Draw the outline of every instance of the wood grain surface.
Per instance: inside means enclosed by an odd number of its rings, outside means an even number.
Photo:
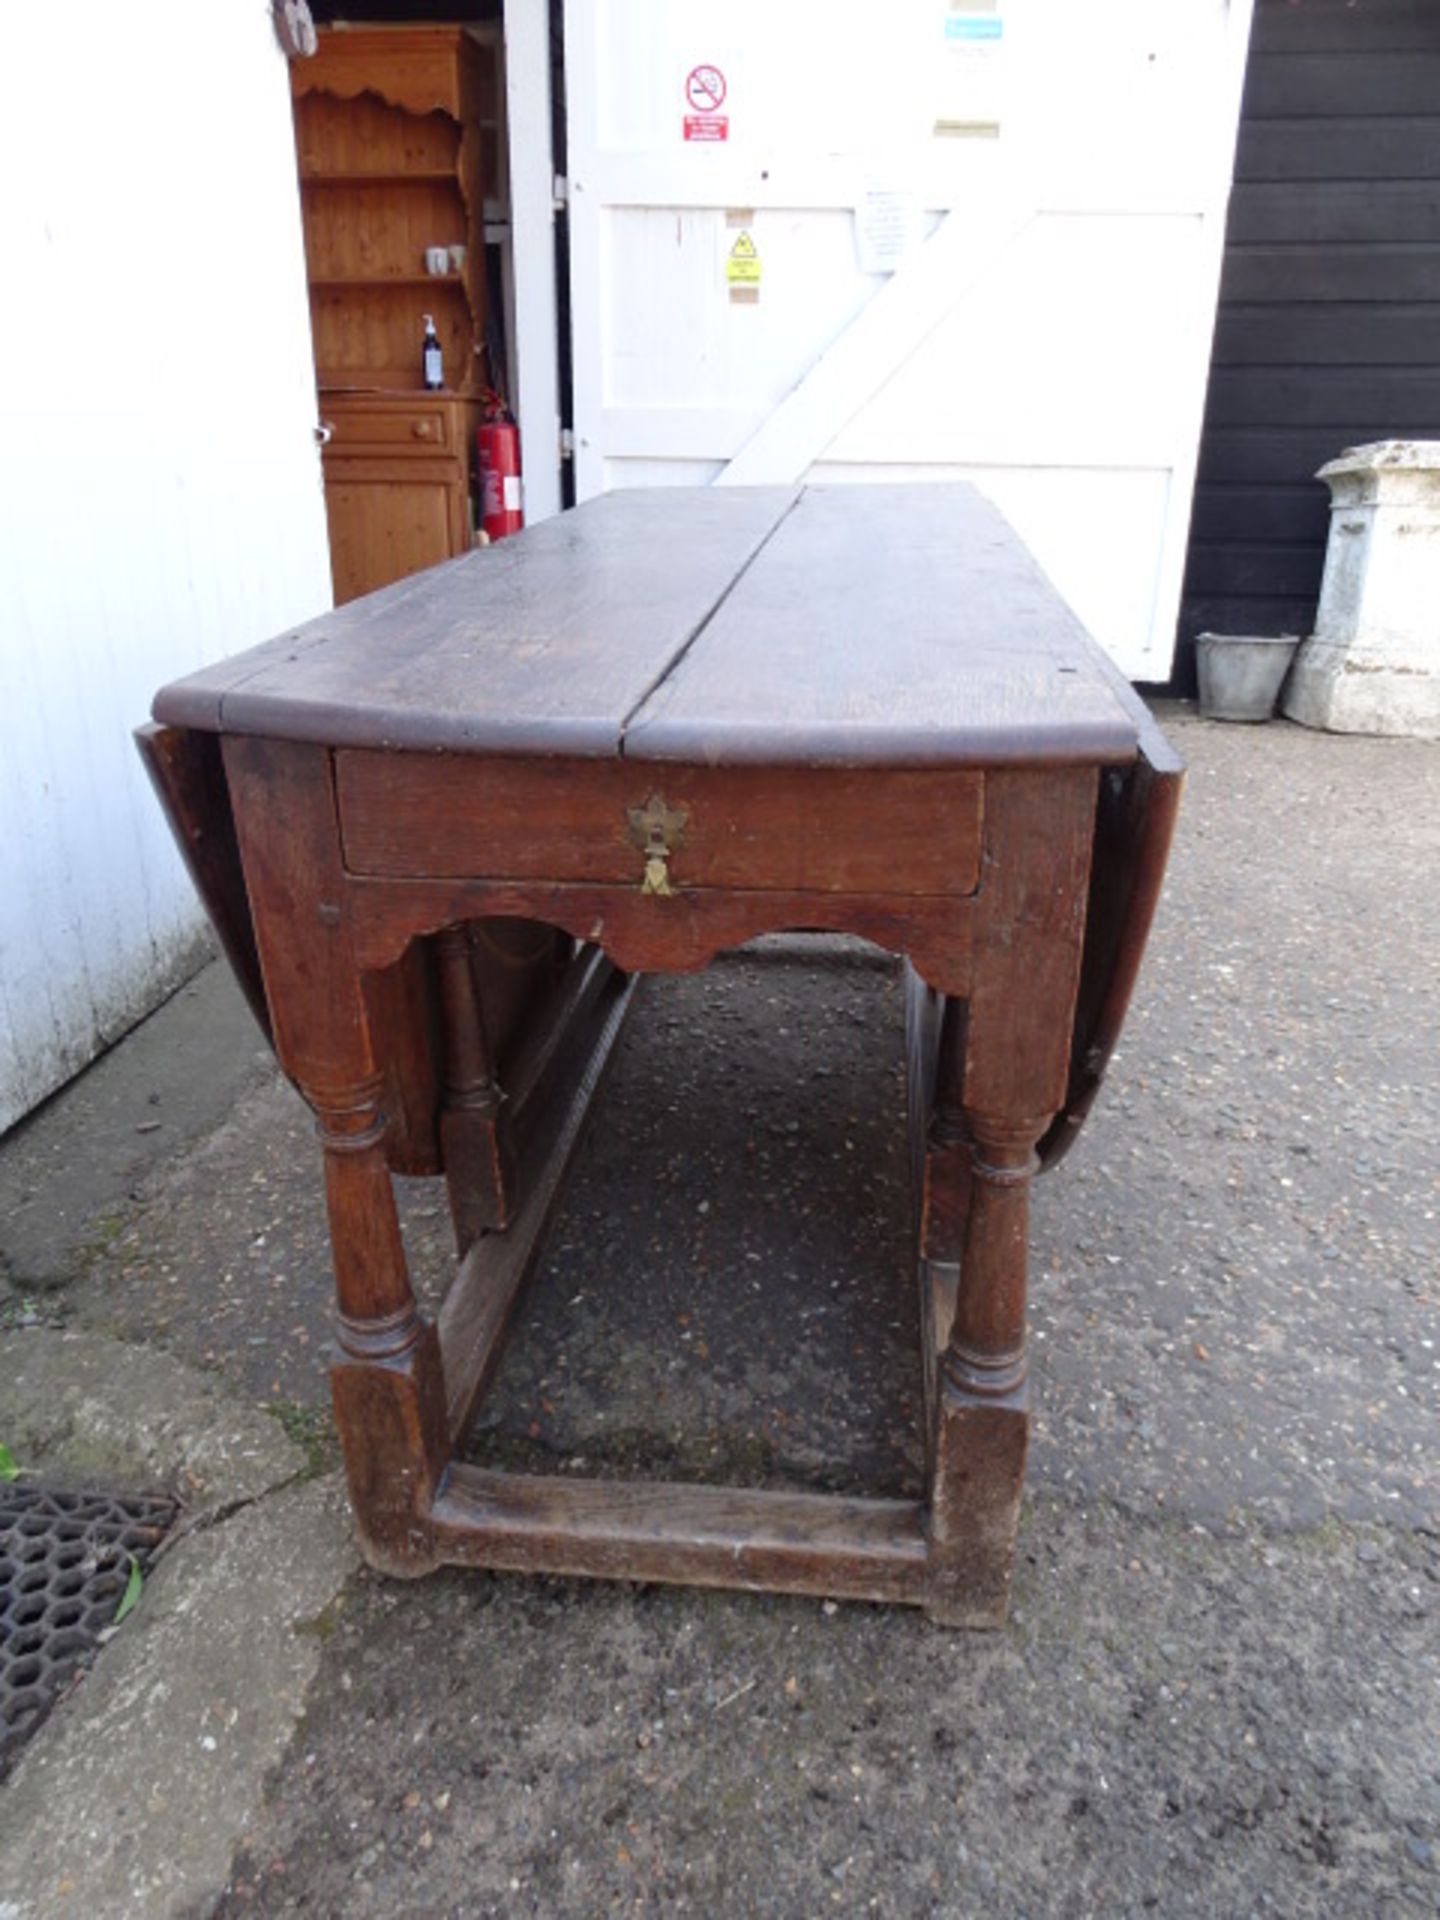
[[[630,759],[789,764],[994,764],[1014,760],[1129,760],[1135,752],[1134,725],[1112,696],[1098,649],[996,508],[971,487],[951,484],[809,489],[715,614],[705,632],[626,729],[625,754]]]
[[[495,754],[570,755],[706,764],[942,766],[1135,759],[1136,723],[1101,654],[996,509],[967,485],[812,489],[660,489],[612,494],[315,621],[280,640],[166,688],[153,709],[164,723],[357,747]]]
[[[912,1502],[667,1483],[639,1483],[509,1474],[453,1463],[433,1515],[437,1553],[447,1561],[513,1570],[816,1594],[874,1600],[919,1602],[924,1594],[926,1551],[922,1509]]]
[[[353,746],[484,752],[614,756],[627,718],[690,642],[794,499],[790,490],[673,489],[610,495],[327,614],[268,646],[201,672],[161,693],[153,712],[171,724]]]

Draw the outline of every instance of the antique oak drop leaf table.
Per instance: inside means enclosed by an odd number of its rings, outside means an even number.
[[[620,492],[376,594],[162,690],[140,745],[194,878],[283,1066],[318,1117],[338,1298],[334,1401],[357,1523],[373,1564],[409,1576],[448,1562],[917,1602],[942,1623],[989,1625],[1004,1619],[1027,1435],[1025,1301],[1028,1185],[1081,1125],[1120,1027],[1162,881],[1181,767],[1139,701],[1086,635],[996,511],[966,486]],[[458,1460],[638,972],[698,970],[718,951],[779,930],[845,931],[905,956],[929,1468],[922,1502],[509,1474]],[[397,1223],[392,1172],[446,1175],[460,1263],[437,1320],[417,1311]]]

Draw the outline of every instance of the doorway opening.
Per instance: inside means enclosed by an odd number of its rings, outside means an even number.
[[[511,188],[511,113],[515,77],[507,73],[506,25],[500,0],[443,6],[427,0],[348,0],[312,8],[321,43],[315,57],[293,61],[291,76],[334,597],[338,605],[517,529],[523,514],[515,208]],[[558,494],[558,420],[555,437],[538,429],[525,453],[543,497]],[[527,153],[542,164],[550,197],[551,113],[541,85],[535,103],[546,124],[527,133]],[[554,320],[532,359],[550,359],[549,388],[558,390]],[[550,64],[548,7],[539,23],[543,81]],[[548,274],[564,263],[547,231],[541,235]]]

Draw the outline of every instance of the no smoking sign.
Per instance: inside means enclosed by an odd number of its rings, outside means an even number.
[[[722,142],[728,139],[729,116],[720,111],[727,97],[727,84],[723,72],[712,64],[704,63],[691,69],[685,80],[685,97],[689,111],[683,120],[683,136],[685,141]]]
[[[701,65],[692,69],[686,79],[686,98],[693,112],[706,115],[716,113],[724,103],[727,89],[724,74],[714,65]]]

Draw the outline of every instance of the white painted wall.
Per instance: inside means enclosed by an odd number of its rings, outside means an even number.
[[[330,592],[287,71],[264,0],[216,0],[169,11],[76,0],[59,15],[40,7],[8,9],[0,39],[9,82],[0,129],[0,252],[7,290],[0,308],[0,1103],[2,1129],[65,1080],[182,979],[199,948],[204,922],[129,738],[162,682],[328,607]]]
[[[767,0],[568,0],[566,14],[578,490],[581,497],[625,485],[968,479],[990,492],[1096,637],[1133,678],[1164,679],[1170,670],[1252,0],[1113,0],[1101,10],[1058,0]],[[900,188],[916,196],[925,243],[889,278],[859,270],[853,209],[866,186]],[[684,141],[686,74],[700,62],[723,69],[728,139],[710,145]],[[756,305],[732,300],[724,263],[741,221],[758,244],[763,277]],[[956,124],[997,123],[998,137],[956,137]]]

